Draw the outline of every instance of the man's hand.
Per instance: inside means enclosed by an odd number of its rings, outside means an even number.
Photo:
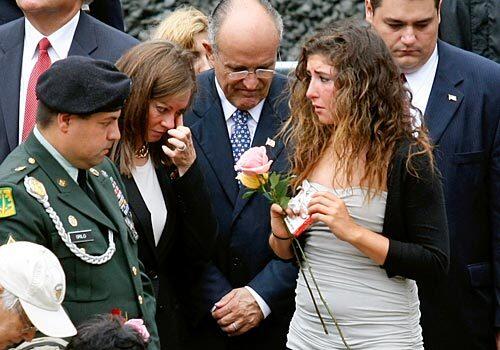
[[[496,332],[496,349],[499,350],[500,350],[500,332],[498,329]]]
[[[245,288],[238,288],[231,291],[215,304],[215,309],[212,313],[212,315],[222,330],[230,336],[235,336],[243,334],[258,325],[265,318],[258,304],[249,291]]]

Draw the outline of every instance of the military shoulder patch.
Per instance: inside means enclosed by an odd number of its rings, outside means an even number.
[[[16,214],[16,210],[14,200],[12,193],[12,188],[10,187],[0,187],[0,218],[4,218],[12,216]]]

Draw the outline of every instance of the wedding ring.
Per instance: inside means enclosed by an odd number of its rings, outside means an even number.
[[[237,331],[237,327],[234,321],[231,325],[235,333]]]
[[[177,150],[181,151],[181,152],[186,150],[187,148],[187,147],[184,143],[182,147],[178,147]]]

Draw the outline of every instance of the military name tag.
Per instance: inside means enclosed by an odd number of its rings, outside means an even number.
[[[87,242],[93,242],[94,240],[93,234],[91,230],[90,229],[88,230],[72,231],[68,233],[70,237],[71,242],[75,244]]]

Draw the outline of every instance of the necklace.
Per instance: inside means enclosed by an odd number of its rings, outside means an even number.
[[[142,159],[147,157],[149,153],[149,145],[147,144],[145,144],[139,148],[140,149],[135,152],[135,156]]]

